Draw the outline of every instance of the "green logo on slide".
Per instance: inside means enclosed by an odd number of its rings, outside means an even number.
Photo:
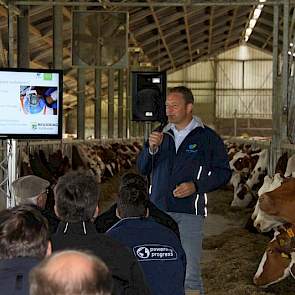
[[[52,73],[44,73],[43,78],[45,80],[52,80]]]

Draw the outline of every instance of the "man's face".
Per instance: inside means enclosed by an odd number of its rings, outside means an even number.
[[[174,92],[176,93],[170,93],[167,98],[166,103],[166,113],[168,117],[169,122],[177,125],[186,122],[191,119],[191,116],[192,104],[186,104],[182,94],[178,93]]]

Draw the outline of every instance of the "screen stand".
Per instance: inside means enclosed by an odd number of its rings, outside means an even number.
[[[17,204],[15,204],[15,199],[14,195],[12,191],[12,183],[17,177],[17,140],[12,139],[8,139],[7,142],[7,168],[8,172],[7,191],[7,198],[6,207],[9,208],[13,207]]]

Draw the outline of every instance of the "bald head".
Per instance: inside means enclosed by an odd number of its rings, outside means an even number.
[[[30,290],[32,295],[52,295],[50,294],[69,295],[83,294],[92,295],[107,295],[111,294],[112,284],[112,278],[106,265],[101,260],[94,256],[79,251],[67,250],[69,251],[57,252],[43,262],[31,272],[30,279]]]

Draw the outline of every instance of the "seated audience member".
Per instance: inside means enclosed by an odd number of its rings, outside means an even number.
[[[135,180],[133,184],[130,180],[129,184],[122,185],[120,189],[117,201],[117,214],[121,220],[106,232],[108,235],[121,242],[130,248],[135,256],[141,264],[145,274],[153,295],[184,295],[184,284],[186,264],[186,257],[180,241],[173,231],[166,227],[156,222],[152,218],[148,218],[149,210],[146,205],[147,193],[143,186],[138,186]],[[134,175],[135,179],[139,176]]]
[[[43,261],[30,272],[30,295],[99,295],[111,295],[112,287],[112,277],[107,267],[100,259],[95,256],[81,252],[72,250],[68,250],[66,251],[56,252]]]
[[[55,214],[49,210],[45,208],[46,203],[47,199],[47,193],[50,185],[49,181],[34,175],[28,175],[19,178],[15,180],[12,184],[13,193],[15,197],[16,203],[18,205],[29,205],[34,206],[40,210],[42,214],[47,220],[49,225],[49,229],[50,233],[54,233],[56,231],[59,221]]]
[[[164,212],[156,207],[148,198],[147,203],[147,207],[149,210],[149,216],[153,218],[157,222],[171,229],[180,238],[178,226],[174,219]],[[96,218],[95,223],[97,231],[103,233],[107,231],[111,227],[120,220],[116,214],[116,210],[117,206],[115,203],[111,208]],[[142,187],[143,190],[147,190],[147,185],[145,179],[141,176],[135,173],[127,173],[122,176],[120,186],[126,185],[130,183],[135,183],[138,187]]]
[[[49,240],[48,226],[46,220],[39,211],[29,206],[18,206],[13,208],[0,211],[0,294],[11,295],[29,295],[29,285],[28,278],[30,270],[47,254],[51,254],[51,246]]]
[[[88,250],[103,260],[109,268],[112,274],[114,281],[114,289],[112,294],[138,294],[150,294],[149,290],[145,281],[144,275],[140,266],[135,258],[129,250],[116,241],[105,235],[97,233],[94,225],[91,221],[97,216],[99,209],[98,205],[99,195],[98,184],[93,176],[78,172],[71,172],[59,178],[54,190],[55,198],[55,206],[56,214],[61,220],[56,233],[52,237],[52,245],[53,251],[68,249]]]

